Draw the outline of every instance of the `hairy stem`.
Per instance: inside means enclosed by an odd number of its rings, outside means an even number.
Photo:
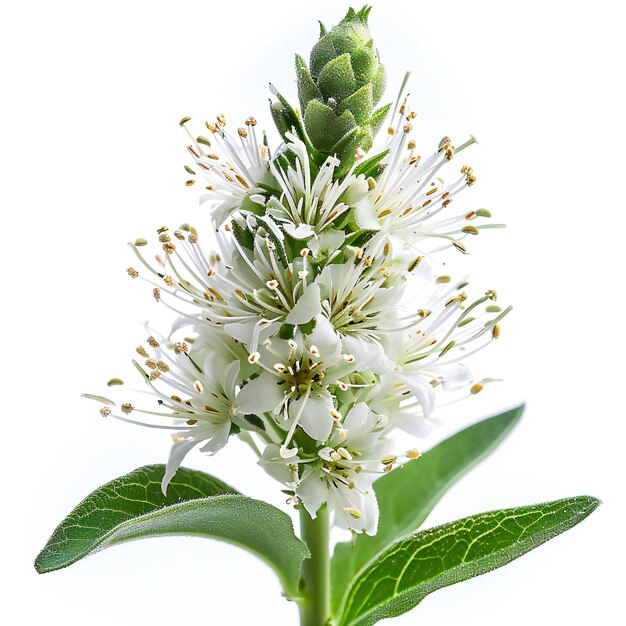
[[[325,505],[318,513],[316,519],[312,519],[303,507],[300,513],[301,531],[301,538],[308,546],[311,556],[304,561],[302,570],[303,596],[299,604],[300,610],[301,626],[326,626],[330,617],[330,561],[329,538],[329,516]]]

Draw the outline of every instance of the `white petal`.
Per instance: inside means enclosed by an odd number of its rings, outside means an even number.
[[[425,418],[429,417],[434,407],[435,395],[435,391],[431,384],[423,380],[420,376],[416,375],[396,374],[396,378],[406,385],[419,403]]]
[[[238,413],[245,414],[250,413],[260,415],[269,411],[274,411],[282,402],[284,397],[284,393],[281,386],[277,385],[278,378],[264,371],[260,376],[244,385],[235,399],[233,406]]]
[[[364,522],[363,529],[366,534],[371,535],[375,535],[377,531],[379,515],[379,509],[374,489],[371,485],[364,493],[362,498],[363,502],[363,508]]]
[[[350,439],[359,435],[371,428],[373,420],[370,420],[370,410],[366,403],[360,402],[352,407],[344,419],[343,424],[347,431]]]
[[[232,337],[246,346],[251,344],[253,336],[258,320],[254,319],[250,321],[230,323],[224,325],[224,330]],[[258,338],[258,343],[261,343],[278,331],[280,327],[280,323],[272,323],[264,325],[259,331]]]
[[[328,438],[332,429],[333,422],[333,418],[330,412],[333,408],[333,404],[330,394],[326,391],[312,393],[305,401],[304,397],[290,403],[289,410],[290,417],[294,420],[301,410],[299,424],[309,436],[318,441],[326,441]]]
[[[381,226],[379,222],[376,210],[368,197],[356,203],[354,215],[356,223],[360,228],[368,230],[380,230]]]
[[[223,424],[213,427],[210,432],[210,436],[207,443],[200,449],[202,452],[212,456],[226,445],[230,434],[231,423],[228,421]],[[201,433],[198,433],[197,438],[201,437]]]
[[[439,423],[435,420],[425,420],[422,416],[406,411],[395,411],[391,416],[391,420],[394,426],[416,437],[425,438],[432,433],[435,429],[439,427]]]
[[[299,240],[309,238],[315,234],[313,229],[310,225],[306,224],[300,224],[297,226],[290,222],[285,222],[283,226],[284,231],[292,237]]]
[[[268,444],[264,450],[261,458],[258,463],[267,473],[275,479],[284,484],[291,482],[294,479],[292,473],[288,465],[294,461],[292,458],[287,460],[283,459],[280,454],[280,448],[275,444]]]
[[[389,371],[393,368],[393,363],[387,358],[381,345],[375,342],[366,340],[360,337],[347,335],[343,336],[344,352],[353,355],[355,359],[355,367],[356,371],[361,371],[365,369],[371,369],[374,374],[382,374]]]
[[[318,315],[316,318],[316,324],[312,332],[307,339],[307,346],[316,346],[319,351],[319,355],[322,360],[327,360],[339,355],[341,351],[341,337],[335,330],[331,322],[323,315]]]
[[[341,231],[330,229],[326,229],[318,236],[313,238],[306,243],[314,255],[317,257],[321,252],[332,252],[340,248],[345,239],[345,234]]]
[[[194,447],[200,443],[200,441],[194,438],[190,438],[174,443],[172,446],[166,467],[166,471],[162,480],[161,487],[163,494],[167,496],[167,488],[171,480],[180,466],[187,453]],[[188,432],[181,432],[180,436],[188,435]]]
[[[304,324],[308,322],[313,318],[321,313],[321,302],[319,285],[316,283],[310,283],[297,301],[295,305],[286,318],[287,323],[296,325],[300,324]]]
[[[328,494],[328,489],[326,483],[323,479],[318,471],[312,471],[300,482],[296,491],[304,506],[313,519],[317,517],[317,512],[321,506],[326,501]]]
[[[235,395],[235,387],[240,369],[240,361],[233,361],[226,369],[223,373],[223,377],[220,373],[223,390],[231,400]]]

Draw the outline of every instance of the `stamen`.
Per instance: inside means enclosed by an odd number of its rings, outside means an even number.
[[[259,361],[259,360],[261,356],[259,352],[254,352],[249,355],[248,360],[249,364],[254,364]]]

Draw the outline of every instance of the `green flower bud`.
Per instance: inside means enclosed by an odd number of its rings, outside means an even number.
[[[375,48],[367,23],[371,7],[366,6],[357,12],[351,8],[341,22],[328,32],[321,23],[320,38],[311,51],[309,67],[301,56],[296,56],[296,68],[299,99],[306,132],[313,148],[323,155],[335,155],[342,161],[337,174],[345,174],[354,163],[357,150],[368,151],[371,147],[375,136],[388,113],[391,105],[375,109],[383,94],[386,82],[386,73]]]

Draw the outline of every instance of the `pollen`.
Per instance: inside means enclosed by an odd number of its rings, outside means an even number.
[[[156,302],[159,302],[161,298],[161,292],[159,288],[154,288],[153,291],[153,296]]]
[[[203,387],[200,381],[196,380],[194,383],[194,387],[199,394],[201,394],[203,391]]]
[[[176,355],[178,355],[182,353],[188,353],[189,349],[188,345],[184,342],[178,342],[174,344],[174,351]]]
[[[422,455],[420,451],[416,449],[411,449],[406,452],[406,457],[411,460],[417,459],[421,457]]]
[[[474,395],[478,394],[482,391],[484,387],[481,383],[475,383],[470,389],[470,393]]]
[[[121,405],[121,409],[123,413],[128,414],[130,414],[134,409],[134,407],[129,403],[125,403]]]
[[[254,352],[249,355],[248,360],[249,364],[254,364],[258,362],[259,361],[261,356],[259,352]]]
[[[127,270],[128,275],[132,278],[137,278],[139,275],[138,271],[131,267],[130,266]]]
[[[148,358],[149,356],[147,352],[144,347],[140,345],[136,348],[136,352],[141,356],[145,358]]]
[[[152,336],[149,336],[146,341],[152,348],[156,349],[160,347],[160,345],[158,341]]]
[[[100,414],[104,417],[106,417],[110,415],[111,414],[111,410],[107,407],[102,407],[100,410]]]

